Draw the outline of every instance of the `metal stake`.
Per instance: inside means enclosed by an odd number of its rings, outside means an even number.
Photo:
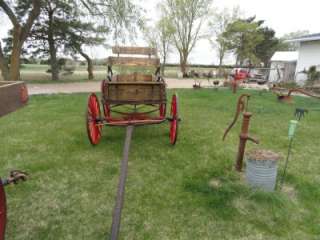
[[[129,125],[126,129],[126,135],[124,148],[123,153],[123,158],[121,162],[121,170],[119,180],[117,193],[116,202],[113,212],[112,224],[111,229],[111,240],[117,240],[119,232],[121,219],[121,213],[124,201],[125,189],[125,185],[127,176],[128,164],[128,159],[130,147],[131,140],[134,127],[133,125]]]
[[[293,138],[291,138],[289,144],[287,156],[284,169],[282,176],[280,181],[279,190],[281,190],[286,174],[287,169],[288,165],[288,163],[291,153],[292,146],[293,140]]]

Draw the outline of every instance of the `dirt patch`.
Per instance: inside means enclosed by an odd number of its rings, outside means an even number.
[[[284,184],[281,189],[281,192],[288,196],[291,199],[289,200],[296,201],[297,201],[297,193],[294,187],[290,185],[286,184]]]
[[[220,180],[216,178],[212,178],[212,180],[211,178],[208,184],[209,186],[213,188],[217,188],[221,187],[222,184]]]

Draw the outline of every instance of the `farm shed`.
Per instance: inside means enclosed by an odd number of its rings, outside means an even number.
[[[299,47],[298,52],[299,52],[296,70],[295,72],[296,74],[296,81],[299,83],[303,83],[307,80],[307,76],[304,72],[310,70],[308,69],[312,66],[316,66],[318,71],[320,71],[320,33],[316,33],[318,34],[313,34],[302,36],[298,38],[290,40],[287,41],[290,42],[297,42],[299,43]]]
[[[269,76],[269,81],[272,82],[284,81],[285,82],[292,80],[291,81],[295,79],[295,74],[298,57],[298,52],[292,51],[277,51],[279,52],[275,52],[275,53],[271,59],[271,68]]]

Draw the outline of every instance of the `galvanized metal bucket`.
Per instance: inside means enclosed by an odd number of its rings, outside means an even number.
[[[261,189],[267,191],[274,191],[276,185],[277,171],[277,162],[279,159],[279,155],[273,152],[266,150],[255,150],[246,155],[246,180],[248,184],[252,187]]]

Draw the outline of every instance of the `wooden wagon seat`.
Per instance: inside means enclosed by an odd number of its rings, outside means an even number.
[[[135,66],[147,66],[158,67],[160,64],[160,59],[158,58],[152,58],[134,57],[109,57],[108,60],[108,64],[111,66],[116,65]]]
[[[143,47],[123,47],[115,46],[117,47],[112,47],[112,50],[113,54],[117,54],[117,57],[109,57],[108,62],[110,66],[115,65],[137,66],[153,66],[158,67],[160,64],[160,59],[156,57],[157,56],[157,52],[155,48]],[[133,57],[121,56],[120,58],[120,54],[133,55],[145,55],[149,57]]]

